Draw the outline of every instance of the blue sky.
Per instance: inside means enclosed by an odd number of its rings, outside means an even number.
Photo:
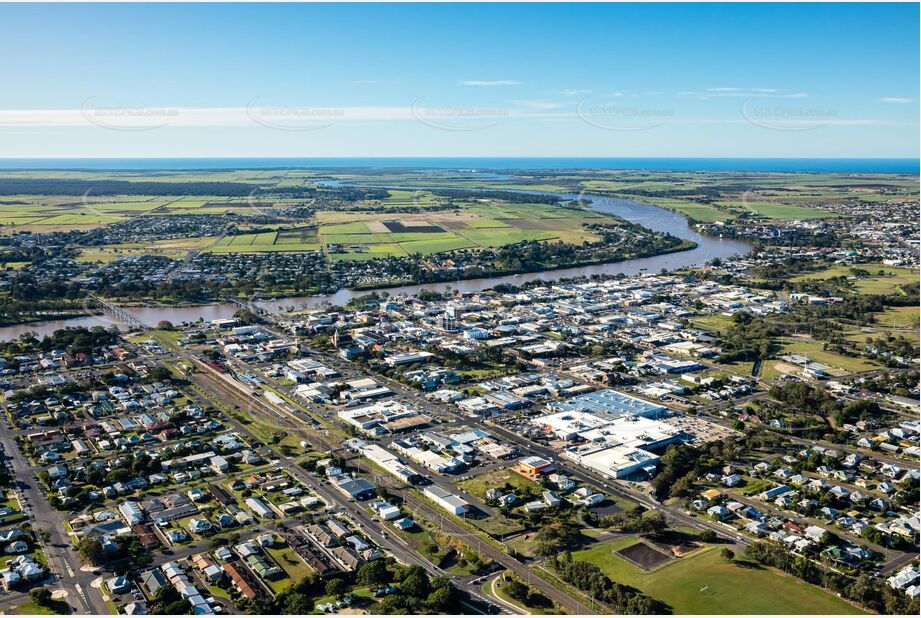
[[[0,5],[4,36],[0,40],[0,157],[345,156],[559,156],[918,157],[918,6],[914,4],[805,4],[425,5],[105,5]]]

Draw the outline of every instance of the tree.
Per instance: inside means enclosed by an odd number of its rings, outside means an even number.
[[[439,613],[454,613],[457,603],[457,595],[454,586],[448,582],[447,584],[436,588],[429,594],[426,600],[426,606],[431,611]]]
[[[163,366],[158,366],[150,371],[150,376],[151,380],[161,382],[172,378],[172,372],[167,368]]]
[[[52,599],[52,594],[45,586],[32,589],[29,593],[31,598],[37,605],[44,607],[48,607]]]
[[[430,584],[428,576],[422,567],[417,565],[413,565],[408,568],[406,573],[400,583],[400,588],[405,596],[414,597],[419,599],[423,599],[427,597],[430,591]]]
[[[709,529],[705,529],[698,534],[698,539],[703,542],[713,542],[717,539],[717,535],[714,531]]]
[[[325,590],[326,594],[331,596],[338,597],[346,593],[348,589],[347,583],[342,578],[333,578],[326,583]]]
[[[100,539],[94,536],[86,536],[80,540],[77,549],[82,559],[93,566],[97,566],[103,563],[104,559],[104,551]]]
[[[537,553],[543,556],[548,556],[555,555],[564,548],[569,546],[577,540],[580,533],[578,528],[570,522],[554,523],[541,527],[535,536],[536,548]]]
[[[313,603],[309,596],[296,592],[291,591],[284,595],[282,601],[282,613],[286,615],[305,615],[310,613],[313,609]]]
[[[383,560],[373,560],[362,565],[358,570],[356,574],[356,580],[359,585],[365,585],[386,584],[389,580],[389,573]]]
[[[664,530],[667,526],[665,515],[661,511],[651,510],[643,513],[636,527],[637,531],[643,534],[655,534]]]
[[[528,591],[526,585],[516,578],[512,578],[506,583],[505,591],[510,597],[516,600],[522,601],[526,600]]]
[[[723,548],[720,553],[723,558],[728,561],[733,561],[735,556],[734,552],[727,548]]]

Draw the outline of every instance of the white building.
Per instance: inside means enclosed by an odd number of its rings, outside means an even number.
[[[469,508],[469,504],[461,498],[435,485],[430,485],[423,490],[425,496],[452,514],[460,516],[468,512]]]

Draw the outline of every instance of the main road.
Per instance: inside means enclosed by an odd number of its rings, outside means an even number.
[[[14,476],[14,487],[25,514],[30,517],[36,540],[47,558],[53,581],[53,587],[59,587],[67,592],[66,601],[81,614],[108,614],[109,610],[100,596],[98,588],[93,587],[92,582],[99,577],[82,566],[82,561],[61,524],[62,515],[50,505],[39,485],[35,474],[37,469],[24,459],[15,440],[4,434],[0,439],[3,450],[2,456]],[[0,599],[6,605],[13,596],[5,596]],[[23,602],[29,601],[28,595],[23,595]]]
[[[414,494],[412,490],[395,485],[387,487],[388,491],[400,497],[408,507],[428,520],[439,524],[442,532],[459,538],[480,553],[538,587],[549,597],[571,612],[580,614],[593,613],[583,604],[536,575],[529,567],[442,513]],[[200,371],[192,376],[193,381],[201,388],[209,390],[225,402],[243,399],[251,412],[261,415],[284,427],[295,429],[302,428],[309,418],[302,413],[273,404],[264,399],[251,397],[244,384],[218,372],[190,354]],[[412,563],[417,563],[414,552],[405,547],[399,546],[388,537],[380,534],[380,524],[374,521],[355,503],[344,502],[346,510],[366,531],[373,531],[372,537],[381,546]],[[342,503],[341,497],[333,495],[329,488],[304,471],[289,458],[279,455],[282,466],[331,503]],[[329,442],[321,437],[313,436],[319,442],[318,446],[331,452],[342,449],[342,445]],[[361,472],[374,475],[379,474],[360,461],[354,462]],[[482,592],[475,586],[464,585],[463,590],[472,596],[478,597]],[[408,560],[408,554],[413,556],[413,560]],[[429,561],[423,559],[423,567]]]

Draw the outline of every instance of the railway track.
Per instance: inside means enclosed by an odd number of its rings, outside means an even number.
[[[525,581],[529,581],[561,606],[576,614],[594,614],[591,609],[542,578],[526,565],[484,540],[460,524],[447,517],[406,489],[393,487],[388,484],[388,490],[401,498],[407,506],[430,521],[438,523],[442,532],[465,540],[471,546],[470,538],[477,541],[477,551],[514,573]],[[335,444],[297,425],[305,422],[298,413],[269,403],[247,392],[242,384],[237,383],[196,358],[188,356],[202,371],[193,375],[192,380],[200,387],[213,390],[226,401],[247,397],[250,401],[249,410],[283,422],[285,428],[310,434],[310,438],[318,443],[320,447],[331,452],[342,448],[342,444]],[[375,474],[374,471],[355,461],[360,472]]]

